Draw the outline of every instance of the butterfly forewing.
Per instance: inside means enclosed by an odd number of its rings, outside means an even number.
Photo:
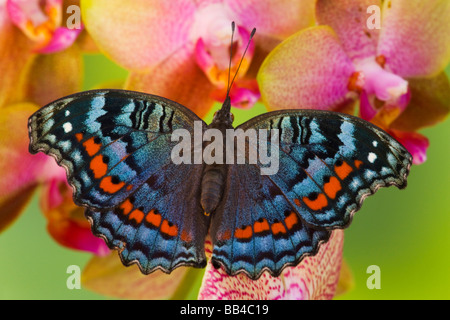
[[[29,121],[30,143],[30,153],[42,151],[55,157],[58,163],[66,168],[69,183],[73,186],[75,202],[88,208],[86,215],[92,222],[93,233],[104,238],[111,247],[120,248],[122,261],[127,264],[137,261],[145,274],[157,269],[168,272],[177,266],[186,264],[201,267],[206,263],[204,252],[204,241],[209,224],[209,218],[204,216],[199,202],[195,200],[200,192],[200,184],[203,165],[176,166],[171,159],[171,152],[176,142],[171,142],[171,133],[180,127],[192,133],[195,121],[202,121],[188,109],[167,99],[135,92],[118,90],[95,90],[72,95],[49,104],[31,116]],[[193,181],[190,185],[184,184],[186,177]]]
[[[279,171],[270,177],[288,199],[306,223],[319,228],[345,227],[350,223],[353,213],[359,209],[365,197],[375,192],[378,188],[393,185],[403,189],[406,185],[406,179],[413,159],[406,149],[384,131],[365,121],[355,117],[334,112],[314,110],[294,110],[296,111],[273,112],[254,118],[238,128],[279,129],[280,158]]]

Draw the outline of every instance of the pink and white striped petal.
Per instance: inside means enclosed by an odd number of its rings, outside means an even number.
[[[198,297],[201,300],[244,300],[248,299],[271,300],[285,300],[328,299],[332,299],[335,293],[339,279],[340,269],[342,261],[342,254],[344,234],[343,230],[335,230],[327,243],[322,244],[318,252],[315,256],[307,257],[296,267],[289,267],[285,269],[279,277],[273,277],[265,273],[257,280],[252,280],[242,274],[235,276],[229,276],[221,269],[215,269],[209,261]]]

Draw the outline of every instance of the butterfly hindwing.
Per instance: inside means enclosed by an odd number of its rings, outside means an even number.
[[[69,183],[74,187],[74,202],[88,208],[86,214],[92,222],[93,232],[106,240],[111,247],[119,248],[125,265],[137,261],[146,274],[158,268],[168,272],[179,265],[205,266],[204,243],[210,219],[203,215],[200,205],[196,200],[200,191],[200,183],[203,165],[175,165],[171,159],[171,150],[178,141],[172,142],[171,135],[174,130],[181,128],[193,132],[194,121],[202,121],[188,109],[167,99],[129,91],[115,90],[98,90],[84,92],[63,98],[44,107],[31,116],[29,121],[30,149],[32,153],[42,151],[55,157],[58,163],[66,169]],[[195,182],[188,186],[183,183],[187,176]]]
[[[117,207],[103,212],[87,210],[86,215],[91,222],[94,233],[103,237],[110,247],[119,249],[121,258],[125,265],[137,261],[142,272],[146,274],[158,269],[168,272],[178,265],[188,265],[198,267],[203,267],[207,264],[204,249],[205,236],[209,226],[209,219],[204,217],[202,209],[198,201],[200,186],[200,181],[197,176],[201,176],[203,165],[181,166],[176,166],[172,164],[151,177]],[[187,180],[191,181],[190,185],[183,182]]]
[[[243,124],[235,129],[278,129],[279,159],[279,169],[274,175],[261,175],[262,164],[240,166],[230,164],[224,195],[212,221],[211,231],[214,247],[212,259],[232,274],[243,272],[256,279],[265,269],[277,276],[285,266],[297,264],[304,256],[315,253],[321,243],[327,241],[333,228],[347,228],[353,215],[360,207],[365,197],[372,194],[380,187],[395,185],[401,188],[406,187],[406,180],[412,160],[411,156],[401,145],[382,130],[358,118],[334,112],[307,110],[269,112]],[[264,142],[270,144],[270,138]]]
[[[293,209],[281,192],[270,180],[267,176],[261,176],[258,168],[251,166],[231,165],[229,168],[226,189],[222,202],[214,214],[211,227],[211,234],[214,246],[212,258],[213,263],[222,265],[228,273],[234,275],[244,271],[251,279],[256,279],[266,270],[274,276],[278,276],[285,267],[295,265],[305,256],[315,254],[322,242],[326,242],[330,236],[330,231],[324,230],[316,230],[307,226]]]

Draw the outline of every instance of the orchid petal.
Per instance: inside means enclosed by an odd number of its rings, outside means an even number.
[[[109,250],[103,239],[97,237],[92,234],[90,225],[84,215],[84,209],[75,205],[72,198],[73,190],[67,183],[65,171],[55,163],[55,167],[54,171],[59,173],[58,175],[44,183],[41,194],[40,201],[41,208],[48,221],[47,230],[54,240],[63,246],[73,249],[90,252],[97,255],[105,255],[109,253]]]
[[[251,109],[261,96],[258,85],[255,79],[240,79],[237,81],[235,81],[229,93],[230,102],[231,106],[236,108],[243,109]],[[228,91],[224,88],[222,89],[217,89],[212,92],[211,96],[214,100],[222,103],[225,99]]]
[[[313,25],[314,21],[314,6],[315,0],[251,0],[247,1],[227,0],[225,2],[233,13],[233,15],[236,19],[237,24],[245,27],[249,30],[256,28],[258,35],[262,35],[282,39],[293,34],[299,30]]]
[[[434,125],[445,120],[449,114],[450,108],[450,83],[444,71],[434,78],[414,79],[410,79],[409,84],[411,92],[411,100],[406,109],[391,125],[391,128],[402,131],[416,131],[420,129]]]
[[[199,295],[199,299],[206,300],[212,299],[217,300],[228,299],[232,300],[245,299],[331,299],[335,293],[338,282],[341,263],[342,259],[343,237],[343,230],[337,230],[332,233],[329,241],[321,245],[318,253],[314,256],[306,257],[298,266],[286,268],[279,277],[273,277],[265,273],[257,280],[252,280],[242,274],[235,276],[228,276],[221,268],[215,269],[209,261]]]
[[[31,65],[27,75],[26,92],[27,99],[36,103],[42,106],[47,104],[61,97],[80,91],[82,87],[83,75],[83,60],[81,51],[75,44],[66,50],[49,55],[38,55]]]
[[[348,264],[344,258],[342,262],[340,270],[339,279],[336,290],[336,296],[344,294],[350,291],[354,288],[355,284],[353,274]]]
[[[388,128],[391,126],[392,122],[396,120],[402,113],[406,108],[410,100],[411,96],[410,90],[408,90],[406,94],[402,95],[397,101],[393,102],[388,102],[384,103],[381,107],[379,107],[376,114],[370,121],[375,124],[382,128]]]
[[[100,52],[97,46],[92,38],[89,34],[84,27],[83,28],[76,40],[76,43],[84,53],[95,54],[101,53]]]
[[[132,72],[129,77],[125,86],[125,89],[151,93],[170,99],[183,105],[194,111],[198,116],[202,117],[207,114],[214,102],[210,96],[215,86],[213,86],[195,61],[193,51],[189,46],[179,50],[168,59],[153,69],[153,72],[144,73]]]
[[[253,107],[255,103],[259,100],[260,96],[261,96],[259,90],[256,80],[248,80],[246,81],[242,80],[237,82],[235,86],[230,90],[230,102],[231,106],[242,109],[249,109]],[[225,101],[222,99],[218,101]]]
[[[334,31],[329,26],[319,26],[306,29],[290,37],[271,52],[262,65],[258,74],[257,78],[263,100],[270,110],[297,108],[333,109],[348,100],[349,96],[348,82],[355,70],[354,66],[344,51]]]
[[[391,103],[395,103],[408,93],[408,82],[399,76],[388,71],[381,67],[373,58],[361,60],[356,64],[356,69],[364,74],[364,82],[363,89],[370,95],[374,94],[379,100]]]
[[[362,91],[360,95],[360,117],[367,121],[371,121],[375,116],[377,114],[377,110],[373,107],[374,103],[369,100],[369,96],[366,91]]]
[[[255,49],[251,63],[248,70],[244,77],[248,79],[256,79],[258,73],[261,65],[270,52],[278,45],[281,43],[281,40],[276,39],[269,36],[265,36],[258,33],[257,37],[256,34],[252,41],[254,41],[255,45]]]
[[[395,130],[389,130],[389,133],[408,150],[413,157],[413,164],[419,165],[425,162],[427,158],[426,152],[429,146],[429,140],[424,136],[416,132],[406,132]]]
[[[106,55],[126,69],[138,71],[149,70],[161,63],[189,41],[189,27],[193,21],[196,8],[195,2],[187,0],[175,0],[171,1],[159,0],[152,1],[140,0],[133,1],[107,0],[80,0],[83,19],[86,28],[99,47]]]
[[[212,83],[217,87],[221,89],[227,89],[228,79],[230,74],[232,78],[236,73],[239,66],[238,80],[240,79],[239,75],[244,75],[247,71],[250,65],[255,49],[255,45],[252,41],[249,44],[250,37],[250,32],[242,27],[238,27],[238,33],[236,36],[237,40],[233,42],[238,44],[231,61],[231,68],[229,68],[230,62],[230,45],[228,40],[224,43],[217,41],[213,44],[205,42],[204,38],[199,38],[196,44],[195,51],[195,57],[199,66],[204,72]],[[244,52],[248,42],[249,43],[245,57]]]
[[[80,225],[76,222],[71,220],[51,220],[47,226],[47,231],[57,243],[67,248],[88,252],[100,256],[104,255],[109,252],[109,250],[103,239],[95,237],[92,232],[89,226]],[[84,210],[78,206],[73,210],[77,210],[80,215],[84,215]]]
[[[48,54],[58,52],[66,49],[72,45],[75,41],[82,30],[83,29],[69,29],[64,27],[60,27],[55,30],[49,43],[45,46],[35,51],[38,53],[44,54]]]
[[[42,7],[41,2],[36,0],[29,1],[27,0],[7,0],[7,9],[12,22],[19,28],[22,30],[25,35],[38,44],[38,47],[45,46],[52,38],[54,30],[61,24],[62,16],[62,0],[45,0]]]
[[[39,108],[35,105],[28,103],[22,103],[20,104],[10,105],[2,109],[0,115],[0,154],[3,154],[0,158],[0,170],[2,178],[0,181],[0,197],[4,197],[21,189],[36,183],[45,175],[43,168],[48,161],[55,161],[44,154],[32,155],[28,152],[28,146],[29,142],[28,138],[27,129],[28,117]]]
[[[21,31],[14,26],[11,21],[7,12],[5,3],[0,3],[0,49],[0,74],[0,107],[17,102],[23,97],[23,87],[24,79],[23,75],[34,55],[31,51],[33,44],[28,38],[23,35]]]
[[[104,257],[93,257],[84,269],[82,275],[82,283],[83,287],[106,296],[129,299],[166,299],[170,298],[188,273],[189,268],[180,267],[176,269],[170,274],[166,274],[158,270],[148,275],[142,274],[136,266],[125,267],[121,262],[116,252],[113,251],[108,255]]]
[[[371,30],[368,26],[368,20],[370,16],[367,12],[369,7],[374,5],[381,6],[381,0],[318,0],[316,6],[316,15],[318,23],[331,26],[337,34],[341,42],[344,49],[352,60],[366,58],[370,56],[375,56],[376,52],[379,30],[375,28]]]
[[[27,103],[10,105],[1,109],[0,116],[0,171],[1,175],[0,184],[0,202],[1,206],[0,217],[0,224],[2,229],[14,220],[21,211],[30,198],[35,187],[42,178],[48,171],[45,167],[48,162],[54,160],[42,154],[33,156],[28,152],[28,141],[27,127],[28,117],[37,110],[37,106]]]
[[[403,77],[426,77],[435,76],[443,70],[450,60],[450,0],[432,0],[428,1],[416,0],[384,1],[383,14],[383,26],[380,36],[378,50],[378,55],[384,56],[386,60],[386,66],[395,73]]]
[[[1,196],[0,199],[0,232],[4,231],[8,227],[16,220],[24,209],[31,199],[34,193],[37,186],[35,183],[31,185],[23,188],[13,193],[10,193],[7,197]]]

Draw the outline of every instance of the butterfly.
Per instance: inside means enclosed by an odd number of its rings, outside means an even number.
[[[172,133],[181,128],[194,136],[195,123],[201,123],[201,130],[216,129],[222,132],[233,128],[229,95],[209,125],[187,108],[171,100],[151,94],[122,90],[105,89],[82,92],[59,99],[43,107],[31,116],[28,124],[31,153],[43,152],[54,157],[59,165],[66,169],[69,184],[73,187],[75,204],[86,208],[85,214],[95,235],[103,238],[110,248],[117,249],[124,266],[136,263],[145,275],[159,269],[168,273],[180,266],[206,267],[205,240],[209,233],[213,246],[211,260],[214,267],[222,267],[230,276],[242,273],[255,280],[265,271],[277,277],[285,267],[297,265],[304,257],[316,254],[321,244],[329,240],[333,229],[347,227],[365,198],[383,187],[393,185],[404,189],[413,158],[404,147],[383,130],[357,117],[330,111],[298,109],[268,112],[239,125],[236,129],[277,130],[279,169],[272,175],[261,175],[261,162],[238,164],[174,163],[171,156],[177,142]],[[269,135],[265,141],[270,145],[272,140]]]

